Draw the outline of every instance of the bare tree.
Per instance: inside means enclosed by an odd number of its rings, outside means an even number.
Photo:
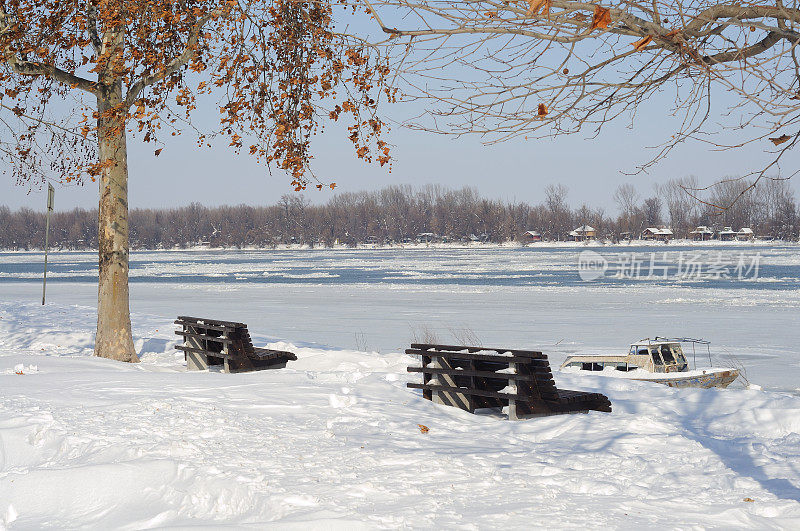
[[[570,228],[571,218],[570,210],[566,202],[566,197],[568,193],[568,189],[564,184],[551,185],[545,187],[545,205],[548,211],[549,217],[549,225],[544,234],[551,238],[557,239],[561,239]]]
[[[640,195],[633,184],[626,183],[618,186],[613,195],[613,199],[617,205],[622,215],[628,217],[633,215],[637,207]]]
[[[672,179],[663,184],[657,186],[658,194],[661,196],[666,207],[670,225],[675,233],[682,236],[686,236],[693,226],[697,225],[697,202],[685,193],[684,189],[696,190],[699,186],[696,177],[691,176],[679,179]]]
[[[642,209],[645,223],[649,226],[654,227],[662,224],[662,204],[660,199],[656,196],[654,196],[645,200]]]
[[[753,225],[758,199],[754,194],[743,195],[743,192],[753,188],[753,181],[734,178],[729,178],[723,180],[711,187],[709,200],[712,205],[728,205],[725,209],[721,210],[716,217],[723,226],[741,227]]]
[[[655,96],[670,91],[669,108],[658,110],[671,118],[665,128],[663,144],[637,167],[643,171],[669,154],[677,144],[693,139],[715,148],[767,151],[771,161],[745,176],[750,184],[780,171],[780,158],[800,140],[800,64],[796,51],[800,38],[800,11],[796,1],[788,4],[781,0],[761,4],[721,0],[609,0],[597,3],[568,0],[478,0],[464,3],[437,0],[363,0],[400,55],[403,79],[413,86],[410,95],[434,100],[429,112],[410,126],[457,134],[477,133],[494,142],[520,136],[535,138],[587,131],[595,135],[609,122],[622,118],[636,123],[639,111],[647,101],[665,102]]]

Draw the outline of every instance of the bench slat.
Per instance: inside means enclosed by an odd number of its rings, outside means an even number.
[[[188,316],[178,316],[177,320],[184,321],[193,322],[195,323],[199,321],[210,324],[218,326],[223,326],[233,328],[246,328],[247,325],[245,323],[225,321],[205,318],[192,317]]]
[[[186,322],[177,320],[173,323],[179,325],[192,327],[193,328],[201,328],[210,330],[221,331],[227,331],[231,332],[235,330],[234,327],[214,325],[215,324],[202,324],[194,322]]]
[[[463,370],[431,367],[427,367],[408,367],[407,372],[423,373],[428,374],[440,374],[460,376],[469,376],[510,380],[513,379],[523,381],[534,381],[535,377],[531,375],[524,375],[508,373],[500,373],[489,371],[470,370],[466,369]]]
[[[185,346],[181,344],[177,344],[174,348],[178,350],[196,353],[214,357],[232,359],[234,356],[226,354],[222,352],[216,352]]]
[[[180,335],[186,337],[191,337],[201,339],[208,341],[231,344],[235,342],[235,340],[227,338],[221,337],[208,336],[208,335],[182,331],[175,331],[175,335]]]
[[[441,391],[459,393],[468,395],[479,396],[494,398],[500,398],[518,400],[525,400],[529,398],[510,393],[503,393],[491,391],[465,388],[441,385],[433,384],[427,384],[407,383],[407,387],[411,388],[435,391]]]
[[[471,353],[475,353],[483,351],[492,351],[496,352],[500,355],[505,353],[509,353],[515,356],[539,359],[547,359],[546,355],[539,351],[534,351],[488,347],[470,346],[446,345],[433,344],[411,343],[411,349],[423,350],[430,349],[436,351],[441,351],[455,354],[465,350]]]
[[[508,356],[485,354],[477,354],[458,352],[442,352],[430,350],[423,350],[413,348],[405,350],[405,353],[411,355],[418,355],[451,359],[475,360],[480,361],[494,361],[502,363],[506,363],[510,362],[517,363],[529,363],[533,359],[525,357]]]

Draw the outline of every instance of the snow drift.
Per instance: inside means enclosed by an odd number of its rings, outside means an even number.
[[[605,393],[612,401],[614,412],[556,416],[511,423],[498,415],[476,415],[433,404],[405,387],[412,358],[399,353],[379,354],[292,344],[255,336],[255,344],[296,351],[299,359],[285,369],[243,374],[186,371],[182,355],[170,347],[176,342],[170,317],[134,315],[134,329],[142,364],[128,365],[91,357],[93,308],[49,305],[46,313],[37,305],[2,301],[0,305],[0,528],[127,528],[217,526],[297,528],[512,528],[553,527],[566,528],[721,527],[796,528],[800,523],[800,397],[787,393],[740,390],[678,390],[654,384],[555,373],[558,386]]]

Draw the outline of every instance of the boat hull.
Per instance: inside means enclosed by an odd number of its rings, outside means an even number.
[[[681,374],[676,372],[674,377],[646,378],[631,378],[635,380],[659,383],[672,387],[681,388],[713,388],[711,387],[726,388],[739,376],[739,370],[731,369],[733,370],[716,371],[701,375],[679,376]]]

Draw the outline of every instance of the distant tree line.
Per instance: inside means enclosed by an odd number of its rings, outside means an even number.
[[[373,192],[341,193],[322,205],[313,205],[303,195],[284,195],[276,205],[259,207],[242,205],[209,208],[196,203],[173,209],[135,209],[130,212],[130,237],[133,248],[152,249],[206,245],[214,247],[269,247],[281,244],[302,244],[316,246],[398,243],[429,240],[505,242],[523,239],[525,231],[538,231],[544,240],[563,240],[577,226],[590,225],[596,229],[598,237],[618,240],[652,226],[670,226],[677,237],[686,237],[697,225],[743,227],[751,227],[758,236],[777,239],[797,239],[800,225],[794,191],[784,180],[764,180],[752,191],[734,201],[744,185],[738,180],[724,181],[710,189],[706,204],[688,195],[684,188],[697,188],[696,179],[673,179],[655,187],[652,196],[642,198],[633,185],[621,185],[613,194],[620,212],[616,218],[586,204],[573,208],[567,202],[568,189],[562,185],[546,186],[542,203],[508,202],[483,198],[472,188],[453,190],[434,185],[419,188],[392,186]],[[50,239],[53,248],[88,249],[97,247],[97,212],[82,209],[52,213]],[[0,247],[7,249],[42,248],[46,215],[26,208],[13,211],[0,206]],[[721,211],[713,205],[732,205]]]

